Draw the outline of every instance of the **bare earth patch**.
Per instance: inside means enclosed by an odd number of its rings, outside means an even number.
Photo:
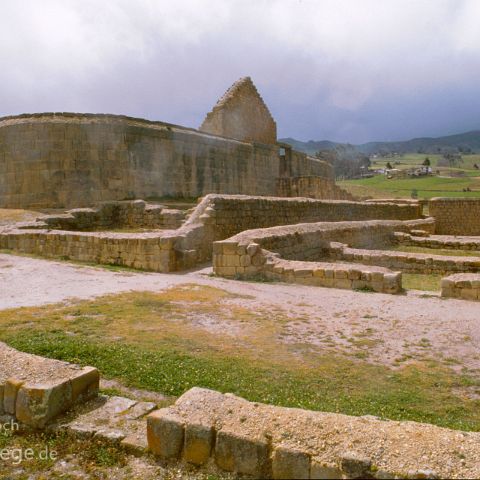
[[[310,354],[334,351],[371,362],[395,367],[415,360],[434,359],[460,372],[463,368],[478,376],[480,365],[480,321],[478,303],[459,300],[445,300],[435,296],[423,296],[416,292],[410,292],[406,295],[392,295],[273,283],[238,282],[208,276],[210,269],[199,270],[180,274],[165,274],[134,272],[113,272],[102,268],[86,267],[59,262],[9,255],[0,255],[0,309],[29,306],[91,298],[106,294],[133,291],[145,291],[160,292],[175,286],[184,285],[185,295],[178,294],[170,299],[178,304],[180,313],[170,319],[184,332],[192,331],[196,335],[206,335],[220,343],[225,343],[225,336],[235,340],[243,347],[260,353],[262,348],[270,349],[273,355],[279,345],[283,345],[282,351],[308,360]],[[221,288],[228,293],[214,309],[196,310],[194,301],[202,301],[201,292],[195,293],[201,286]],[[121,338],[122,332],[117,328],[115,333]],[[152,326],[144,325],[146,330]]]

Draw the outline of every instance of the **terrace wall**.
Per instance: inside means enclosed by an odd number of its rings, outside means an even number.
[[[480,198],[432,198],[429,203],[429,214],[436,219],[436,233],[442,235],[471,235],[475,236],[480,235]]]

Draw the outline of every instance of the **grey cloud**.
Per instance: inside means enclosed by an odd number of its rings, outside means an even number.
[[[196,126],[226,88],[240,76],[251,75],[278,122],[280,135],[306,139],[327,139],[355,142],[441,134],[478,128],[478,76],[480,72],[480,3],[475,0],[335,0],[230,0],[176,0],[112,0],[105,2],[90,0],[16,0],[0,4],[0,111],[2,115],[39,111],[82,111],[119,113]]]

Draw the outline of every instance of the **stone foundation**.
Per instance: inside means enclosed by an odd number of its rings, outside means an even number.
[[[325,201],[303,198],[290,198],[213,195],[207,196],[200,202],[181,227],[175,230],[140,233],[91,232],[68,232],[59,230],[35,229],[25,229],[25,225],[0,228],[0,248],[52,257],[57,257],[101,264],[111,264],[161,272],[169,272],[193,267],[212,258],[212,245],[214,241],[225,239],[245,230],[262,227],[320,221],[333,222],[355,218],[359,219],[386,218],[412,219],[418,217],[418,207],[409,205],[378,204],[344,201]],[[433,222],[424,224],[433,228]]]
[[[369,289],[379,292],[396,293],[401,290],[401,273],[375,265],[332,263],[329,259],[339,255],[346,246],[337,242],[340,241],[355,246],[381,247],[393,243],[396,230],[429,229],[435,228],[433,219],[407,221],[380,221],[320,223],[302,224],[246,231],[223,241],[214,242],[213,263],[215,274],[231,278],[257,278],[264,277],[269,279],[311,285],[351,289]]]
[[[81,367],[55,360],[51,360],[17,351],[0,342],[0,417],[8,416],[24,424],[34,428],[43,428],[53,419],[70,408],[76,403],[83,402],[97,395],[99,386],[99,374],[96,368],[88,367]]]
[[[478,257],[473,257],[449,256],[418,253],[395,252],[386,250],[355,249],[341,244],[329,251],[332,258],[341,261],[345,261],[349,262],[354,261],[366,265],[375,265],[397,270],[407,273],[434,274],[448,274],[462,272],[476,272],[480,271],[480,252]]]
[[[283,479],[290,478],[322,479],[329,478],[477,478],[480,474],[480,434],[460,432],[430,425],[411,422],[384,421],[371,416],[359,417],[279,407],[249,402],[236,396],[194,387],[178,399],[174,406],[156,411],[147,418],[147,433],[150,450],[164,460],[183,461],[196,465],[214,464],[221,470],[251,477]]]

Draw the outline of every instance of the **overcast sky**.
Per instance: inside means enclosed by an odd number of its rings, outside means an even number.
[[[324,139],[357,143],[373,140],[394,140],[420,136],[437,136],[480,128],[480,0],[92,0],[0,0],[0,115],[47,111],[68,111],[124,114],[197,127],[219,97],[239,77],[250,75],[277,121],[279,137],[291,136],[301,140]]]

